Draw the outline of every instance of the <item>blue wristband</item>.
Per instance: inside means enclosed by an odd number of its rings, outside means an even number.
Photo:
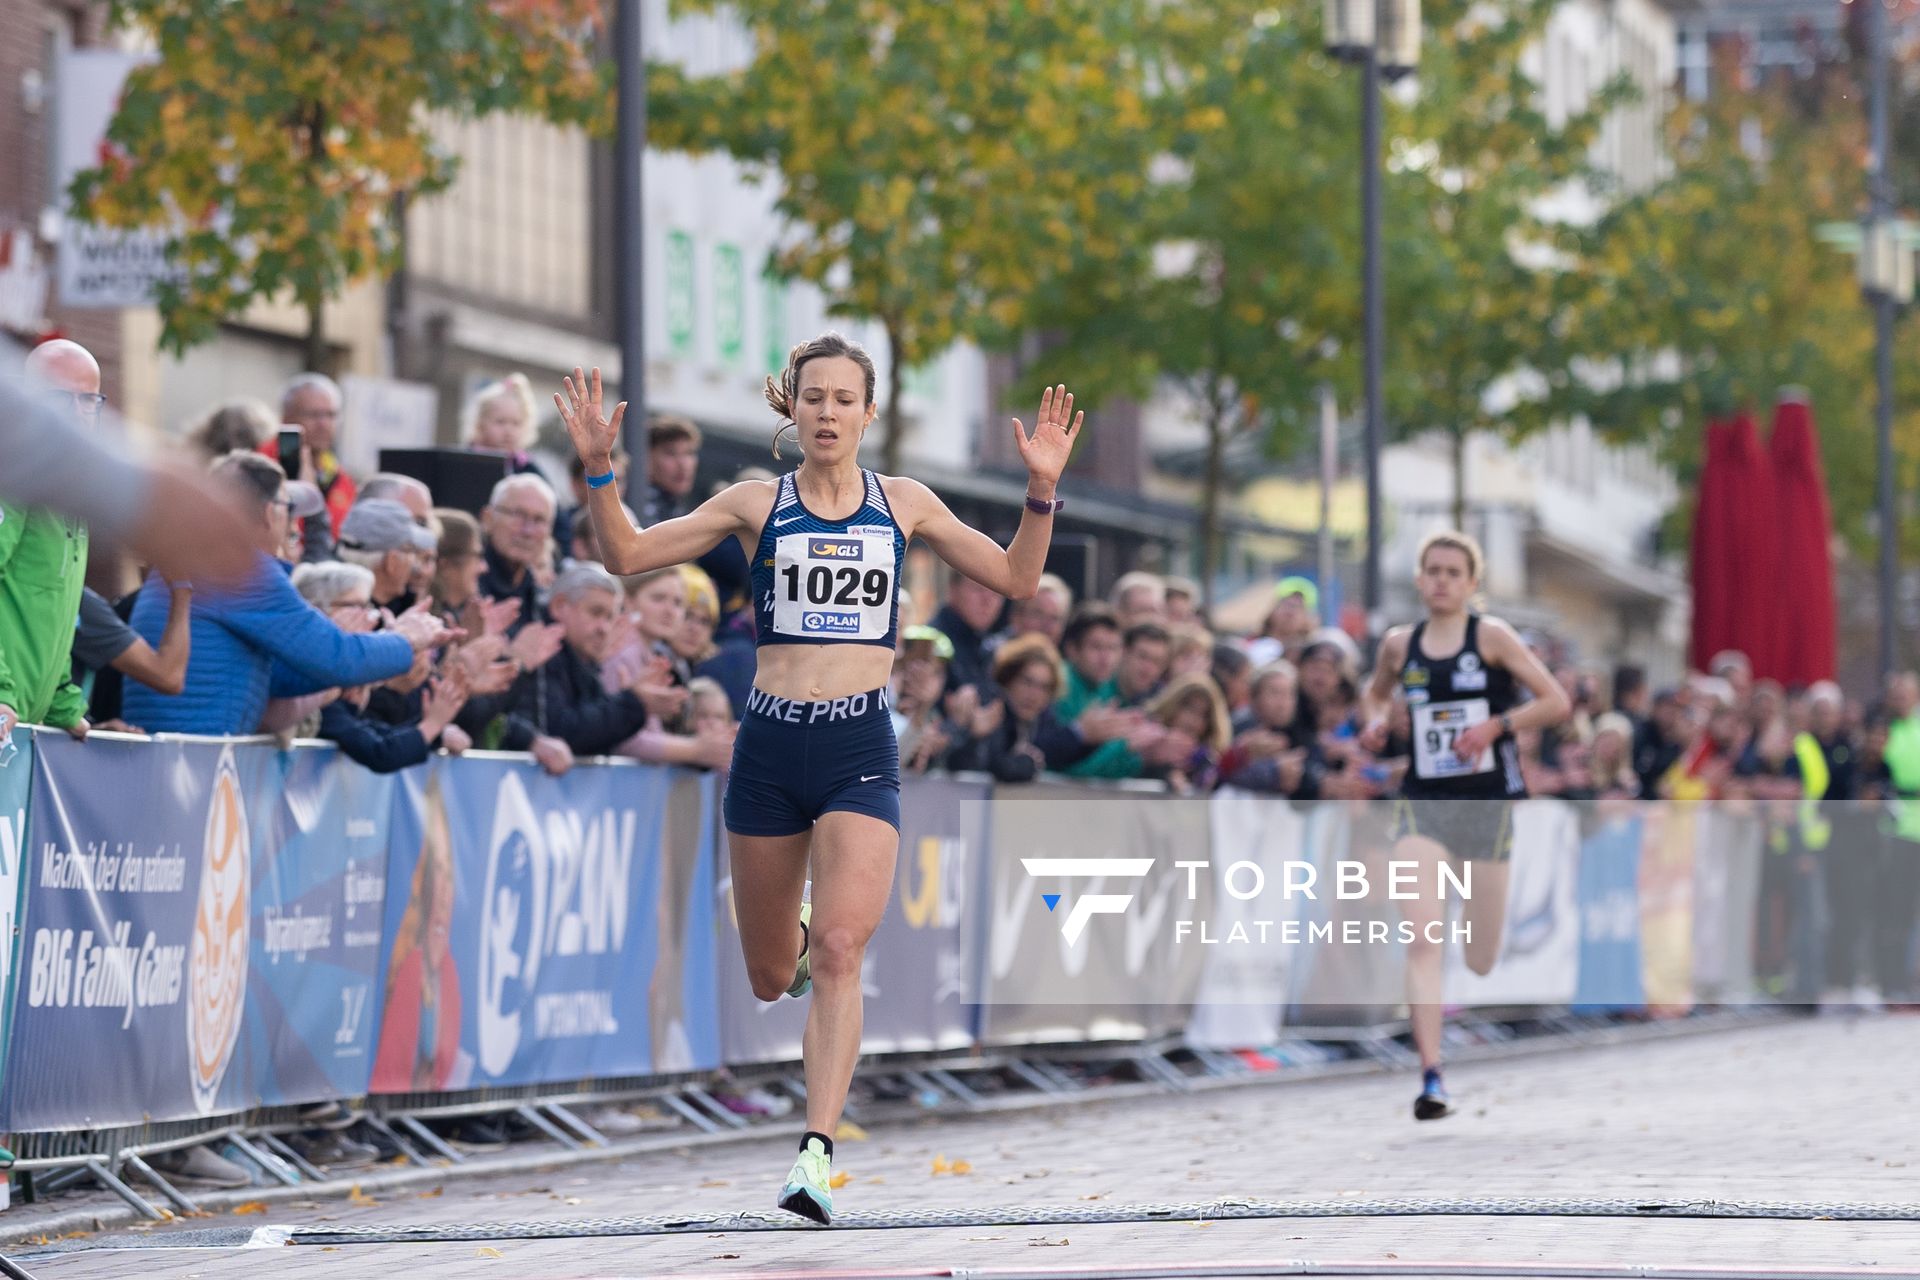
[[[612,470],[602,475],[585,477],[586,483],[590,489],[597,489],[605,487],[613,482],[616,474]]]

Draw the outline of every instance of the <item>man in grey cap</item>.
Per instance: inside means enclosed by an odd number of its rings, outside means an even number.
[[[343,520],[335,552],[342,561],[362,566],[374,572],[373,603],[399,614],[414,605],[410,584],[419,553],[436,550],[438,541],[430,530],[415,523],[412,514],[398,502],[383,497],[359,500]]]

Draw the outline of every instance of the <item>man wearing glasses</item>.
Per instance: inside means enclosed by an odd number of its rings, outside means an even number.
[[[0,504],[0,741],[7,738],[18,721],[56,726],[83,740],[88,731],[84,696],[71,679],[70,657],[87,561],[88,535],[84,524],[45,510]],[[77,343],[59,338],[36,347],[25,359],[25,372],[35,394],[72,419],[83,434],[92,432],[104,401],[99,367],[93,356]]]
[[[550,542],[555,512],[555,497],[548,483],[536,474],[524,473],[505,477],[495,486],[481,520],[485,536],[484,549],[488,569],[478,584],[478,594],[499,601],[511,598],[522,602],[516,626],[545,619],[534,571],[543,558],[550,557]]]

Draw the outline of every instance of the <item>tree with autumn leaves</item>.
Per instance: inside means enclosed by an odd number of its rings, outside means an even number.
[[[819,286],[835,313],[878,320],[891,347],[884,466],[900,466],[900,376],[965,337],[995,348],[1044,334],[1049,367],[1106,396],[1178,389],[1208,433],[1203,552],[1210,566],[1228,459],[1244,441],[1284,456],[1302,440],[1318,383],[1357,403],[1359,350],[1358,91],[1353,72],[1324,55],[1317,6],[1245,0],[1173,5],[1151,0],[810,0],[678,0],[677,13],[727,12],[751,37],[746,64],[715,76],[652,68],[652,145],[732,154],[774,184],[787,233],[768,268]],[[1855,533],[1870,502],[1868,326],[1845,257],[1814,240],[1819,223],[1854,217],[1859,205],[1857,107],[1844,92],[1729,91],[1674,116],[1670,177],[1585,226],[1550,223],[1541,213],[1552,194],[1601,181],[1586,165],[1593,130],[1619,92],[1610,89],[1573,120],[1547,121],[1521,57],[1551,13],[1551,0],[1429,0],[1420,74],[1386,99],[1387,421],[1394,436],[1496,430],[1515,437],[1582,412],[1613,438],[1655,441],[1685,467],[1707,413],[1768,400],[1783,381],[1808,385],[1825,428],[1837,516]],[[431,139],[435,117],[522,110],[602,131],[611,119],[601,0],[346,0],[320,9],[273,0],[116,0],[115,18],[151,33],[159,57],[130,78],[102,166],[77,181],[80,214],[112,225],[164,227],[183,278],[161,288],[165,343],[179,350],[259,298],[290,293],[310,314],[309,363],[320,363],[322,302],[388,263],[399,239],[394,200],[443,190],[454,168]]]
[[[904,442],[900,383],[905,370],[934,359],[960,338],[1015,334],[1027,325],[1036,288],[1084,259],[1109,260],[1129,248],[1153,139],[1145,89],[1128,63],[1156,6],[1146,0],[969,0],[823,0],[800,7],[782,0],[681,0],[677,13],[726,12],[747,27],[754,52],[745,67],[697,77],[670,63],[650,68],[649,142],[659,148],[730,153],[777,187],[776,210],[789,228],[769,267],[776,275],[815,284],[832,314],[876,320],[887,337],[891,385],[882,391],[884,468],[898,471]]]
[[[1866,207],[1866,128],[1855,68],[1839,63],[1808,79],[1782,80],[1721,92],[1704,102],[1679,104],[1668,123],[1669,177],[1645,192],[1622,199],[1580,237],[1576,250],[1587,262],[1568,343],[1593,375],[1565,387],[1561,407],[1585,415],[1610,439],[1656,439],[1684,477],[1698,473],[1707,421],[1769,406],[1786,385],[1804,388],[1818,422],[1836,529],[1862,552],[1878,538],[1872,519],[1876,484],[1872,316],[1861,297],[1851,256],[1821,241],[1823,226],[1855,222]],[[1920,479],[1920,384],[1910,362],[1896,362],[1896,454],[1903,493]],[[1737,67],[1716,67],[1716,83],[1739,85]],[[1908,520],[1904,542],[1909,553],[1920,551],[1920,533]]]
[[[117,227],[159,227],[181,277],[158,288],[164,345],[177,352],[212,336],[220,322],[259,300],[289,293],[308,314],[307,366],[323,366],[322,305],[353,281],[390,265],[400,239],[395,200],[442,191],[454,178],[454,160],[433,142],[433,119],[513,110],[586,125],[600,119],[609,102],[593,57],[600,0],[343,0],[314,4],[275,0],[113,0],[112,19],[151,36],[158,57],[133,71],[108,131],[105,162],[75,179],[75,208],[79,216]]]

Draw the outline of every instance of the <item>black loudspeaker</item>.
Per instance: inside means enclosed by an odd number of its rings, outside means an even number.
[[[1072,591],[1076,603],[1101,596],[1098,572],[1098,544],[1096,536],[1085,534],[1055,534],[1050,545],[1046,562],[1046,571],[1063,579]]]
[[[473,452],[447,448],[427,449],[382,449],[379,454],[380,470],[418,479],[429,488],[435,506],[455,508],[477,516],[489,504],[494,486],[509,473],[506,455]]]

